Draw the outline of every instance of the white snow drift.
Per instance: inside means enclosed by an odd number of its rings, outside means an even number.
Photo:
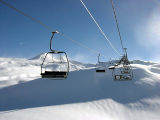
[[[133,61],[132,65],[133,69],[134,77],[132,81],[114,81],[112,77],[112,71],[107,70],[107,73],[95,73],[94,65],[88,64],[84,64],[74,61],[70,61],[70,67],[71,69],[68,78],[65,80],[59,80],[40,79],[40,65],[44,54],[29,60],[25,59],[0,58],[0,112],[0,120],[15,120],[19,119],[24,120],[48,120],[52,119],[59,120],[86,120],[90,119],[97,120],[139,120],[143,119],[148,120],[159,120],[160,106],[160,64],[151,62],[137,61]]]

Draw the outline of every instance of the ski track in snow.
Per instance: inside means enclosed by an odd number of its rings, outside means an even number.
[[[74,61],[70,61],[70,72],[68,78],[65,80],[60,81],[56,80],[40,79],[40,66],[43,58],[42,54],[30,60],[25,59],[11,58],[0,58],[0,120],[29,120],[48,120],[52,119],[59,120],[87,120],[91,119],[96,120],[142,120],[142,119],[149,120],[160,120],[160,76],[160,64],[151,62],[139,61],[133,61],[132,65],[133,69],[134,77],[132,81],[113,81],[112,76],[112,72],[108,70],[106,73],[95,73],[94,65],[88,64],[84,64]]]

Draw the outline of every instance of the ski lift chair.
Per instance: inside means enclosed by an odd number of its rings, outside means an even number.
[[[68,55],[64,52],[61,52],[57,51],[59,52],[54,53],[56,52],[48,52],[45,56],[45,57],[41,66],[41,74],[42,78],[46,78],[59,79],[63,79],[67,78],[69,71],[69,62],[67,56]],[[65,60],[63,59],[62,61],[60,57],[58,60],[53,60],[55,59],[54,56],[58,56],[62,57],[62,54],[65,58]],[[48,61],[47,57],[51,57],[50,55],[52,55],[52,58],[49,60]]]
[[[112,74],[112,75],[114,79],[115,80],[119,81],[123,81],[132,80],[133,76],[133,74],[132,70],[130,66],[126,66],[128,67],[121,67],[113,69]]]
[[[108,69],[110,70],[114,70],[115,68],[115,66],[109,66]]]
[[[106,72],[107,68],[106,63],[104,62],[100,62],[99,58],[100,56],[100,54],[98,54],[98,62],[95,67],[96,67],[96,71],[97,73],[101,73]]]
[[[51,51],[46,54],[43,61],[41,65],[41,77],[43,78],[58,79],[63,79],[67,78],[69,71],[69,61],[66,53],[62,51],[58,51],[54,50],[51,48],[52,46],[52,39],[54,35],[57,32],[52,32],[52,36],[50,41],[50,49]]]
[[[103,72],[106,72],[106,68],[107,68],[105,64],[106,63],[100,62],[97,64],[96,65],[96,72],[101,72],[99,73]]]
[[[118,64],[117,63],[113,63],[111,60],[109,63],[109,65],[108,69],[110,70],[114,70],[117,65],[118,67]]]
[[[119,61],[118,66],[115,66],[115,69],[113,69],[112,73],[114,80],[124,81],[131,80],[132,80],[133,76],[133,72],[129,61],[128,58],[127,52],[126,49],[128,48],[124,48],[125,53],[124,54],[122,57]]]

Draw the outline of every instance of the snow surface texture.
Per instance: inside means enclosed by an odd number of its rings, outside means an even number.
[[[68,78],[65,80],[60,80],[40,79],[40,65],[44,56],[44,54],[29,60],[25,59],[0,58],[0,120],[29,120],[49,120],[53,119],[58,120],[91,120],[89,119],[98,120],[143,120],[160,120],[160,64],[151,62],[137,61],[133,61],[132,65],[133,69],[134,77],[132,81],[114,81],[112,77],[112,71],[107,70],[107,73],[95,73],[94,65],[90,64],[84,64],[74,61],[70,61],[70,72]]]

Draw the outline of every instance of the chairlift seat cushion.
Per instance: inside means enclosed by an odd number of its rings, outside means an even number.
[[[67,74],[69,74],[67,72],[57,71],[45,71],[45,73],[41,73],[42,78],[67,78]]]
[[[105,72],[105,70],[96,70],[96,72]]]

